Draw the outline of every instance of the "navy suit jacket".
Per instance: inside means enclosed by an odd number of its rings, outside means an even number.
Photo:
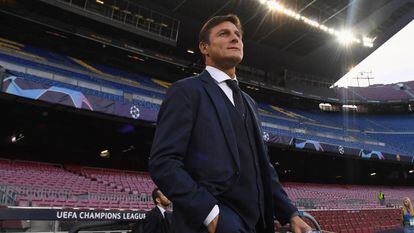
[[[165,219],[158,207],[154,207],[153,209],[146,214],[146,217],[144,222],[143,231],[145,233],[169,233],[168,227]]]
[[[174,207],[173,216],[174,220],[172,228],[175,233],[186,233],[207,232],[203,222],[212,209],[218,202],[216,197],[228,189],[239,178],[240,160],[234,131],[221,89],[207,71],[203,71],[200,75],[181,80],[173,84],[168,90],[159,112],[156,130],[149,163],[150,174],[155,183],[173,203]],[[267,225],[267,232],[273,232],[273,218],[275,217],[282,223],[287,223],[293,213],[297,211],[279,182],[276,172],[270,163],[262,136],[261,126],[256,105],[253,99],[245,93],[243,93],[248,108],[256,122],[254,125],[264,188],[265,206],[265,218]],[[239,195],[249,195],[244,192]]]

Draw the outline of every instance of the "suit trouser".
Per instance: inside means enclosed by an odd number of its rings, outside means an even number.
[[[248,226],[236,212],[230,208],[225,205],[221,204],[219,204],[220,215],[219,216],[218,223],[216,229],[216,233],[259,233],[261,232],[256,231],[255,227],[252,228]]]

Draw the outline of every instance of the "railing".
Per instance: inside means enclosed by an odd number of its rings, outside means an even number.
[[[99,194],[91,193],[86,197],[90,200],[107,200],[112,201],[110,200],[121,201],[126,201],[145,202],[152,202],[152,198],[151,195],[147,195],[146,193],[138,194]]]
[[[8,189],[8,187],[6,186],[1,186],[0,184],[0,205],[4,205],[8,206],[13,205],[17,205],[17,193],[12,191],[13,190]]]
[[[12,199],[6,205],[18,205],[18,200],[20,196],[27,198],[30,204],[31,199],[36,198],[68,198],[72,196],[72,191],[68,189],[52,188],[48,187],[34,186],[24,185],[20,185],[0,184],[0,191],[5,195],[7,195],[0,199],[3,201],[7,197]],[[4,204],[6,203],[0,202]]]
[[[69,189],[63,189],[57,188],[36,186],[22,185],[18,185],[0,184],[0,205],[14,206],[18,206],[18,201],[20,197],[24,197],[28,202],[29,207],[32,200],[42,198],[48,198],[67,199],[78,200],[117,201],[149,202],[153,203],[152,200],[151,195],[145,193],[137,194],[115,194],[87,193],[79,195],[75,194]]]
[[[335,83],[331,80],[323,79],[322,77],[306,74],[301,73],[294,71],[285,69],[284,78],[287,83],[290,84],[295,83],[293,84],[301,83],[306,85],[307,86],[322,87],[327,89]]]
[[[93,15],[98,15],[114,22],[119,23],[137,30],[142,31],[166,39],[170,41],[177,42],[178,34],[180,25],[180,21],[159,12],[141,6],[133,2],[126,0],[83,0],[79,1],[69,0],[56,0],[54,1],[68,5],[65,7],[70,7],[78,9]]]

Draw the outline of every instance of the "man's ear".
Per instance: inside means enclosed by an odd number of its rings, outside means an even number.
[[[159,197],[158,196],[155,200],[157,204],[160,204],[161,202],[161,198]]]
[[[200,42],[199,45],[199,49],[202,55],[207,56],[208,56],[208,52],[207,47],[208,49],[208,44],[205,42]]]

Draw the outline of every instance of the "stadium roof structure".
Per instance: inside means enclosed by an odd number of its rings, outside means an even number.
[[[279,67],[309,74],[328,80],[333,83],[349,71],[350,67],[356,65],[411,21],[414,17],[414,1],[406,0],[378,0],[372,1],[340,0],[314,0],[274,1],[293,11],[337,30],[350,30],[356,35],[366,36],[375,40],[372,48],[364,47],[359,44],[345,46],[339,43],[335,37],[330,34],[280,12],[269,10],[265,0],[211,0],[207,1],[201,0],[152,0],[151,2],[139,1],[139,4],[156,5],[183,17],[181,32],[181,37],[187,36],[194,40],[198,32],[196,27],[192,30],[185,26],[191,20],[199,23],[198,27],[208,18],[215,15],[233,13],[240,17],[244,28],[246,62],[249,66],[261,68],[265,70],[274,70],[274,67]]]
[[[414,0],[373,0],[369,1],[345,0],[297,0],[293,1],[259,0],[144,0],[108,0],[104,1],[86,0],[47,0],[29,1],[18,0],[9,2],[8,10],[0,10],[7,15],[16,15],[21,18],[47,26],[52,33],[57,32],[66,36],[82,34],[85,26],[89,34],[97,33],[98,37],[88,38],[103,44],[119,42],[115,47],[123,47],[130,42],[136,42],[137,49],[132,52],[144,49],[151,49],[158,59],[169,62],[176,61],[173,65],[184,65],[191,73],[201,68],[196,66],[203,63],[198,51],[198,33],[203,22],[211,16],[233,13],[239,15],[244,28],[245,57],[242,65],[263,71],[272,72],[276,76],[282,77],[286,70],[305,75],[313,81],[319,81],[329,87],[349,71],[353,67],[368,56],[414,19]],[[130,15],[131,5],[135,4],[167,16],[179,22],[177,41],[175,45],[159,43],[161,41],[136,35],[129,30],[109,24],[92,17],[93,13],[88,15],[84,12],[76,13],[67,9],[73,3],[103,4]],[[344,35],[342,30],[352,32],[359,42],[346,45],[339,43],[338,38]],[[34,41],[44,40],[44,36],[31,36],[31,28],[22,23],[19,33],[27,32],[25,36]],[[81,53],[85,53],[83,46],[68,44],[66,50],[71,51],[78,49]],[[371,48],[364,46],[364,37],[374,40]],[[328,28],[334,29],[339,33],[329,33]],[[76,43],[79,39],[71,39],[71,43]],[[56,9],[57,3],[61,4],[60,9]],[[16,18],[9,17],[11,23]],[[305,18],[296,18],[299,14]]]

